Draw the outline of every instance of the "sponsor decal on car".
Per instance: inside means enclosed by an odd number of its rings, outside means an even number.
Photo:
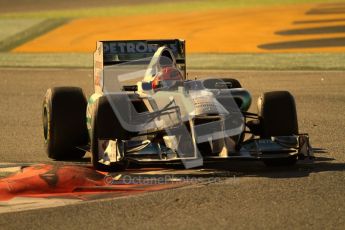
[[[109,53],[114,54],[116,53],[120,54],[124,54],[126,53],[130,54],[143,53],[153,53],[159,48],[159,44],[149,44],[145,42],[111,42],[107,43],[104,43],[104,49],[103,47],[104,53],[109,54]],[[175,54],[178,50],[176,44],[166,44],[166,46],[170,48]]]

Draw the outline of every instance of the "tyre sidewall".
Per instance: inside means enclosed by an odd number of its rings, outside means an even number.
[[[71,159],[79,159],[84,156],[85,151],[77,148],[77,146],[88,145],[88,135],[86,125],[86,99],[80,88],[74,87],[57,87],[55,88],[48,89],[44,98],[43,107],[43,127],[46,128],[45,143],[45,147],[48,157],[56,160]],[[67,106],[64,106],[65,102]]]

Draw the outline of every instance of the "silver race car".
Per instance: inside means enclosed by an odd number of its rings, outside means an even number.
[[[107,171],[124,170],[131,161],[141,164],[150,163],[181,163],[187,168],[202,166],[204,161],[217,161],[237,158],[262,160],[266,165],[294,165],[298,159],[314,158],[308,135],[299,133],[296,108],[293,96],[288,91],[276,91],[263,93],[257,101],[258,109],[257,114],[248,112],[252,99],[250,94],[236,79],[211,77],[202,79],[188,79],[186,74],[185,51],[185,41],[177,39],[166,40],[99,41],[94,56],[94,92],[87,101],[81,88],[73,87],[58,87],[48,89],[43,102],[43,125],[46,150],[49,157],[56,160],[75,159],[82,158],[87,151],[91,152],[94,169]]]

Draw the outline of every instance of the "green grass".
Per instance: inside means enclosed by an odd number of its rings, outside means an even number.
[[[282,54],[205,54],[201,55],[195,54],[188,55],[188,64],[190,68],[201,69],[228,69],[251,70],[345,70],[345,53],[317,53],[313,54],[309,53],[286,53]]]
[[[20,32],[29,28],[42,22],[44,20],[42,19],[3,19],[1,20],[0,21],[0,41],[4,40]]]
[[[218,70],[222,69],[227,70],[345,70],[345,53],[324,53],[310,54],[293,53],[289,54],[191,54],[187,56],[187,66],[188,70],[193,69],[205,69]],[[0,53],[0,67],[40,67],[44,68],[48,67],[53,68],[93,68],[93,55],[88,53],[56,53],[28,54]]]
[[[89,54],[83,53],[37,53],[33,54],[21,53],[10,53],[4,52],[0,54],[0,67],[45,67],[49,67],[53,68],[58,67],[68,67],[87,68],[93,66],[93,55],[88,53]]]
[[[65,10],[55,10],[19,13],[9,13],[1,14],[0,18],[68,18],[91,17],[98,16],[102,17],[109,16],[116,16],[137,15],[170,12],[181,12],[228,8],[249,7],[276,5],[298,4],[309,3],[328,3],[336,1],[339,2],[344,2],[345,0],[218,0],[210,1],[201,0],[197,1],[178,2],[162,3],[155,3],[135,5],[129,5],[102,7]]]
[[[0,39],[0,51],[9,51],[14,48],[24,43],[57,27],[67,22],[68,20],[69,19],[65,19],[61,18],[62,19],[48,19],[39,21],[40,23],[33,24],[32,26],[27,26],[17,30],[16,33],[13,33],[12,36],[5,37],[4,39]],[[6,28],[2,28],[2,32],[3,31],[13,30],[10,28],[4,27]],[[0,25],[2,21],[4,20],[0,20]],[[32,25],[28,23],[27,25]]]

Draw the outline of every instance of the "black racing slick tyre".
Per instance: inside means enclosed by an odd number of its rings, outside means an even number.
[[[262,94],[258,100],[258,114],[260,118],[261,128],[261,137],[268,138],[272,136],[287,136],[291,135],[298,134],[298,127],[297,114],[294,97],[287,91],[273,91],[271,92],[267,92]]]
[[[231,89],[238,88],[242,88],[241,84],[240,83],[237,79],[227,78],[223,78],[219,79],[215,78],[211,78],[209,79],[205,79],[203,82],[204,87],[208,89],[213,89],[226,88]]]
[[[85,151],[77,148],[77,146],[84,146],[88,144],[88,135],[86,123],[86,110],[87,102],[82,90],[77,87],[57,87],[48,89],[45,95],[43,103],[43,129],[44,133],[45,147],[48,157],[56,160],[75,159],[80,159],[85,155]]]
[[[289,136],[298,134],[298,124],[296,107],[294,97],[287,91],[273,91],[264,93],[259,97],[258,102],[258,114],[260,118],[260,128],[261,126],[260,137],[263,138],[269,138],[273,136]],[[292,156],[284,158],[267,159],[263,162],[268,166],[283,166],[294,165],[297,160],[297,156]]]
[[[132,133],[124,129],[121,125],[108,100],[113,96],[102,96],[95,102],[95,106],[93,112],[91,124],[91,155],[92,153],[91,161],[93,166],[96,170],[112,172],[110,171],[121,171],[125,170],[128,166],[128,161],[124,160],[108,165],[99,162],[99,147],[99,140],[118,140],[118,141],[131,139]]]

